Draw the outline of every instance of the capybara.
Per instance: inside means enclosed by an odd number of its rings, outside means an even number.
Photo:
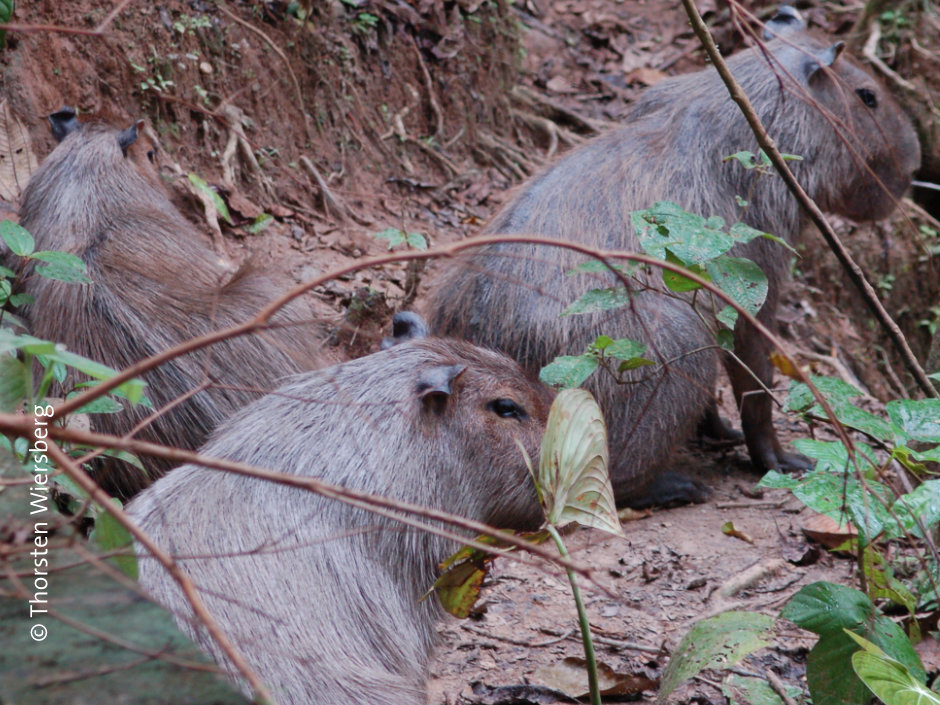
[[[160,479],[128,505],[129,513],[160,547],[175,555],[181,568],[190,575],[212,615],[281,705],[424,705],[428,659],[435,640],[434,623],[442,612],[436,597],[420,600],[436,578],[438,564],[458,547],[451,541],[309,491],[250,477],[187,464]],[[510,528],[537,528],[543,516],[517,439],[536,459],[552,396],[551,390],[526,376],[514,360],[462,341],[414,337],[409,328],[402,343],[359,359],[297,377],[277,392],[247,406],[215,431],[202,453],[325,481]],[[176,616],[182,628],[238,678],[203,626],[195,622],[188,602],[168,572],[137,545],[140,583]]]
[[[659,364],[631,373],[632,384],[617,384],[609,374],[595,374],[587,385],[605,411],[611,442],[611,476],[618,502],[635,505],[702,500],[704,486],[664,471],[671,451],[683,442],[703,419],[720,428],[713,398],[717,371],[715,340],[686,303],[637,286],[627,306],[609,312],[558,317],[584,291],[618,284],[612,277],[565,276],[586,257],[564,249],[502,243],[480,249],[444,267],[428,303],[430,330],[504,351],[534,372],[561,354],[580,354],[599,334],[636,339],[650,346],[646,356]],[[580,146],[522,185],[486,227],[486,233],[539,234],[610,250],[640,251],[629,214],[660,201],[672,201],[691,212],[746,224],[792,241],[808,221],[780,178],[723,158],[743,150],[758,151],[753,134],[714,68],[665,80],[645,92],[628,115],[625,124]],[[842,51],[844,44],[809,34],[795,9],[783,8],[767,27],[767,36],[778,36],[729,58],[728,64],[781,150],[803,158],[790,164],[798,180],[823,209],[857,220],[882,218],[891,212],[919,163],[919,146],[911,123],[878,82]],[[751,460],[759,469],[804,467],[806,458],[783,450],[772,425],[772,401],[760,385],[772,388],[773,372],[767,343],[751,326],[739,322],[734,331],[734,353],[752,373],[725,356]],[[788,272],[790,253],[779,244],[761,237],[733,248],[730,254],[754,260],[769,278],[769,293],[758,317],[773,327],[781,286]]]
[[[173,206],[153,164],[153,147],[138,131],[137,123],[122,131],[103,124],[81,124],[72,109],[64,108],[48,117],[58,144],[31,179],[22,197],[21,224],[34,236],[37,250],[61,250],[81,257],[93,283],[85,285],[56,281],[32,274],[31,264],[24,273],[23,290],[35,298],[24,312],[32,335],[64,344],[69,350],[119,369],[196,336],[248,320],[285,290],[249,265],[236,270],[227,266],[207,245],[198,230]],[[309,315],[297,306],[273,318],[276,325],[260,334],[236,338],[178,358],[145,374],[146,394],[157,411],[206,383],[206,387],[167,409],[138,432],[137,437],[193,450],[204,443],[211,429],[237,409],[276,386],[282,377],[317,366],[320,344]],[[111,494],[127,498],[171,467],[166,460],[142,458],[147,474],[129,465],[108,463],[96,477]],[[152,412],[140,406],[114,414],[96,414],[93,423],[98,431],[124,435]]]

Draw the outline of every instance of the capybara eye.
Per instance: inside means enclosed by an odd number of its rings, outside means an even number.
[[[155,163],[155,150],[153,149],[149,149],[146,154],[148,159],[151,163]]]
[[[492,401],[487,404],[488,409],[503,418],[514,418],[521,421],[529,417],[523,408],[510,399],[501,398]]]
[[[869,89],[866,88],[856,89],[856,92],[866,106],[873,109],[877,107],[878,103],[875,93]]]

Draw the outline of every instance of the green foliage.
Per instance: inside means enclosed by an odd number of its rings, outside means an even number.
[[[784,701],[764,679],[744,676],[732,672],[722,684],[722,692],[728,700],[729,705],[784,705]],[[792,702],[799,702],[800,689],[792,686],[787,688],[787,694]]]
[[[730,611],[697,622],[683,638],[672,654],[662,677],[657,703],[664,702],[667,696],[683,681],[707,669],[726,669],[732,667],[747,655],[767,645],[769,631],[773,625],[773,618],[759,613]]]
[[[5,24],[10,23],[12,20],[14,12],[15,4],[14,0],[0,0],[0,23]],[[0,49],[4,49],[6,46],[6,30],[0,30]]]
[[[763,174],[771,175],[776,172],[769,157],[761,148],[758,155],[746,150],[737,152],[727,156],[723,160],[724,162],[735,161],[748,170],[755,170]],[[782,158],[786,161],[801,161],[802,157],[797,155],[781,153]]]
[[[749,260],[729,255],[731,247],[762,237],[787,245],[777,238],[739,222],[727,228],[723,219],[716,216],[708,218],[686,212],[672,202],[658,202],[648,209],[631,213],[631,224],[644,251],[657,259],[682,267],[722,290],[739,306],[752,315],[759,311],[767,296],[768,282],[760,268]],[[633,342],[601,336],[581,355],[558,357],[541,371],[541,380],[555,386],[569,387],[581,384],[598,368],[606,369],[622,382],[621,373],[640,366],[655,364],[641,356],[643,350],[626,355],[613,348],[606,351],[601,340],[639,345]],[[560,316],[596,314],[630,305],[634,289],[617,285],[589,289],[566,308]],[[713,320],[716,345],[726,349],[733,349],[732,331],[739,315],[734,307],[713,301],[710,292],[706,297],[710,303],[702,318]],[[570,270],[567,275],[607,273],[612,271],[622,277],[634,277],[637,282],[636,291],[650,286],[644,269],[636,263],[614,264],[591,259]],[[668,295],[683,295],[693,306],[699,300],[701,285],[680,273],[664,269],[661,276]],[[615,368],[605,362],[610,357],[624,362]]]
[[[230,225],[232,225],[232,220],[227,206],[225,202],[217,192],[203,179],[194,173],[190,173],[187,178],[193,186],[203,193],[206,194],[220,216]]]
[[[109,559],[123,572],[132,579],[136,580],[138,575],[136,558],[132,551],[133,542],[129,532],[111,514],[104,510],[96,507],[95,526],[89,538],[105,553],[116,552]],[[121,508],[121,501],[112,498],[112,502]]]
[[[246,229],[250,235],[259,234],[274,222],[274,217],[267,213],[262,213],[253,220]]]
[[[847,635],[863,648],[852,655],[852,665],[855,672],[877,698],[887,705],[940,705],[940,696],[927,688],[923,678],[918,678],[909,667],[897,660],[892,658],[882,649],[870,641],[848,630]]]
[[[671,202],[658,202],[648,209],[634,212],[631,216],[633,226],[642,247],[647,253],[665,261],[685,266],[690,271],[715,284],[752,315],[757,313],[766,298],[768,287],[766,278],[757,265],[746,259],[732,257],[726,254],[735,244],[748,242],[758,237],[771,237],[739,222],[726,231],[724,220],[716,216],[708,218],[686,212]],[[670,290],[679,293],[699,289],[699,285],[675,273],[663,271],[663,281]]]
[[[0,411],[8,413],[50,404],[48,397],[53,384],[63,385],[66,396],[74,396],[81,388],[91,388],[114,377],[118,373],[111,368],[67,350],[55,342],[42,340],[21,332],[25,327],[14,314],[5,309],[0,320]],[[31,234],[18,224],[5,220],[0,223],[0,236],[11,252],[21,259],[20,270],[25,271],[29,263],[35,264],[31,275],[49,278],[78,286],[90,283],[83,260],[72,254],[56,251],[35,251],[35,241]],[[144,395],[144,383],[137,378],[121,384],[107,395],[98,397],[76,413],[115,413],[124,409],[123,399],[129,404],[151,405]],[[0,271],[0,302],[9,308],[32,303],[31,297],[14,292],[19,286],[20,275],[4,266]],[[27,444],[2,438],[1,444],[12,452],[24,466],[24,471],[29,473]],[[56,475],[53,480],[60,490],[76,498],[85,497],[84,493],[63,475]],[[137,457],[122,451],[107,450],[104,454],[119,458],[142,468]],[[72,456],[82,455],[90,449],[73,445],[65,447]],[[90,380],[68,384],[70,370]],[[77,501],[74,508],[85,510]]]
[[[901,628],[890,619],[882,615],[865,594],[848,587],[822,582],[817,582],[802,588],[782,610],[781,617],[791,620],[799,626],[819,635],[819,640],[810,653],[807,662],[807,680],[815,705],[863,705],[870,700],[870,692],[853,672],[851,656],[857,647],[856,642],[847,632],[863,636],[899,662],[920,682],[925,682],[926,674],[919,658]]]
[[[373,235],[378,239],[387,240],[389,250],[399,245],[406,244],[413,249],[424,250],[428,249],[428,243],[426,238],[423,234],[414,232],[410,233],[394,228],[388,228]]]
[[[551,363],[542,368],[539,377],[540,381],[551,386],[566,388],[579,387],[599,366],[603,366],[619,379],[624,372],[656,363],[642,356],[648,347],[644,344],[628,339],[620,339],[614,340],[607,336],[601,335],[579,356],[559,356]]]

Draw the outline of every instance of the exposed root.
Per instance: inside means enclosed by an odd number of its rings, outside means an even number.
[[[530,160],[527,155],[516,147],[488,132],[481,130],[478,134],[478,140],[481,145],[488,149],[498,162],[509,168],[514,175],[520,179],[526,178],[537,169],[537,164]]]
[[[229,189],[236,189],[236,180],[234,163],[236,155],[240,153],[242,160],[257,180],[263,191],[270,199],[276,200],[274,187],[270,180],[264,173],[257,161],[252,147],[244,133],[244,127],[250,125],[250,121],[241,109],[229,102],[220,106],[219,113],[227,121],[229,129],[229,137],[221,159],[223,182]]]
[[[589,118],[579,115],[560,104],[521,85],[516,85],[511,92],[511,96],[524,105],[530,107],[541,108],[549,113],[549,118],[555,122],[563,122],[573,125],[589,135],[601,132],[616,125],[617,123]]]
[[[326,181],[313,163],[305,156],[301,156],[299,160],[301,164],[314,179],[320,191],[325,213],[329,216],[331,215],[339,219],[340,221],[345,222],[351,217],[350,211],[343,201],[333,194]]]
[[[412,38],[413,45],[418,62],[424,81],[431,110],[434,116],[435,131],[433,136],[437,139],[441,139],[444,133],[444,125],[443,112],[435,93],[432,80],[430,74],[422,56],[416,40]]]
[[[391,117],[390,129],[381,136],[382,141],[391,137],[396,137],[403,143],[414,145],[443,167],[449,179],[458,174],[462,171],[454,162],[423,140],[418,139],[408,134],[404,124],[404,119],[420,99],[418,92],[412,86],[408,86],[415,104],[406,106]],[[403,167],[407,173],[413,174],[415,170],[407,156],[403,154],[401,158]],[[443,129],[442,119],[438,125]],[[432,106],[435,99],[432,98]]]
[[[548,137],[549,143],[545,155],[546,160],[552,159],[557,150],[560,140],[571,146],[578,144],[585,139],[547,119],[529,112],[511,108],[511,115],[531,126],[540,130]]]

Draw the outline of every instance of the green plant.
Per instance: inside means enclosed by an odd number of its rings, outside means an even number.
[[[11,22],[13,17],[15,6],[14,0],[0,0],[0,23],[5,24]],[[0,30],[0,49],[6,48],[6,30]]]
[[[350,27],[353,33],[363,36],[369,35],[378,27],[379,17],[374,14],[366,12],[359,12],[354,18],[350,20]]]
[[[54,383],[59,385],[67,397],[114,377],[118,373],[108,367],[71,352],[56,343],[39,339],[21,332],[26,326],[11,310],[4,310],[0,319],[0,411],[9,412],[23,410],[43,410],[41,416],[53,421],[55,407],[48,395]],[[32,297],[16,292],[24,272],[31,269],[29,276],[39,276],[81,286],[91,283],[81,259],[70,253],[55,251],[36,251],[33,236],[18,224],[5,220],[0,223],[0,236],[12,254],[21,259],[20,273],[0,266],[0,305],[10,309],[33,303]],[[129,543],[129,535],[112,522],[109,514],[87,500],[89,496],[65,474],[56,474],[47,483],[57,488],[60,504],[73,514],[98,521],[92,539],[106,552]],[[76,411],[81,414],[117,413],[124,410],[124,403],[149,405],[144,393],[144,383],[134,378]],[[20,437],[15,440],[0,435],[0,446],[15,458],[26,475],[36,476],[36,465],[28,439]],[[92,451],[123,460],[142,469],[139,459],[129,453],[112,449],[100,450],[78,444],[65,446],[67,454],[78,458]],[[66,388],[70,369],[89,380]],[[133,576],[137,568],[125,558],[118,560],[121,568]],[[64,419],[54,418],[55,423],[63,423]]]
[[[423,234],[414,232],[407,233],[401,230],[394,228],[388,228],[373,235],[377,239],[388,241],[388,249],[391,249],[399,245],[406,244],[413,249],[424,250],[428,249],[428,243],[426,238]]]
[[[740,223],[727,227],[721,217],[706,218],[685,211],[672,202],[658,202],[650,208],[631,213],[632,224],[644,251],[657,259],[682,266],[692,273],[716,285],[746,311],[756,314],[766,298],[768,287],[767,280],[760,268],[749,260],[727,254],[734,245],[763,237],[789,247],[778,238]],[[624,372],[655,363],[642,356],[647,346],[635,341],[601,335],[580,355],[558,357],[541,371],[540,379],[547,384],[564,387],[579,386],[597,369],[604,369],[622,382]],[[719,305],[715,298],[695,281],[669,270],[662,270],[661,278],[666,295],[686,297],[715,336],[716,344],[728,350],[733,348],[733,329],[738,317],[737,311],[731,305]],[[562,312],[562,316],[589,314],[628,306],[632,293],[624,283],[605,288],[588,290]],[[622,277],[631,279],[631,286],[642,288],[654,285],[656,276],[634,263],[610,265],[591,259],[570,271],[569,275],[613,271]]]
[[[940,306],[932,306],[929,310],[931,316],[930,318],[922,319],[917,322],[917,325],[926,328],[931,337],[935,335],[940,327]]]
[[[203,15],[191,17],[186,15],[180,15],[173,23],[173,27],[174,31],[180,34],[194,34],[196,29],[207,28],[211,26],[211,19],[207,16]]]

